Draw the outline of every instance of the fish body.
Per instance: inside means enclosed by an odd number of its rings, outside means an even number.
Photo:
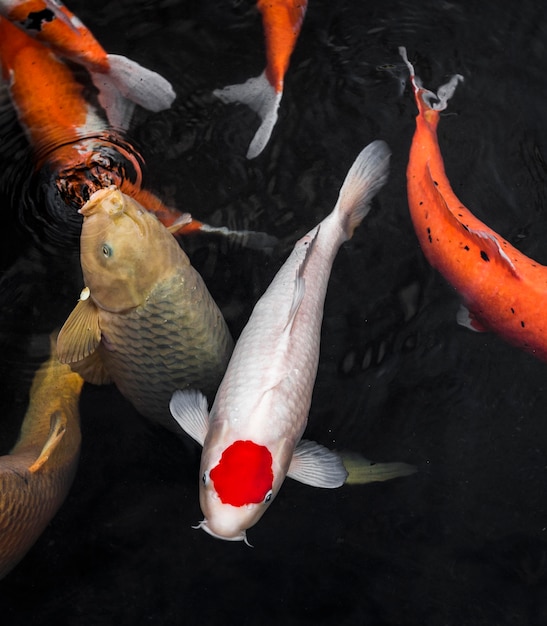
[[[384,142],[376,141],[369,145],[359,156],[348,174],[333,212],[295,244],[293,251],[255,307],[238,341],[208,416],[206,400],[196,392],[178,391],[170,401],[171,412],[182,428],[203,445],[200,473],[200,504],[205,517],[199,526],[212,535],[227,540],[246,540],[246,530],[258,521],[277,493],[286,475],[311,485],[332,488],[343,484],[348,473],[338,455],[318,444],[300,439],[306,426],[319,357],[320,333],[325,295],[333,261],[341,244],[351,237],[354,229],[367,213],[370,200],[386,181],[388,171],[389,151]]]
[[[0,18],[0,61],[4,78],[9,84],[10,95],[20,122],[38,159],[37,165],[40,166],[43,156],[60,147],[86,137],[97,136],[106,131],[108,127],[107,121],[94,106],[85,99],[83,85],[75,79],[72,71],[55,53],[37,41],[29,37],[7,20]]]
[[[168,406],[173,390],[182,387],[195,387],[210,395],[214,394],[227,365],[233,346],[229,331],[220,311],[208,291],[202,279],[169,231],[147,210],[115,187],[96,191],[80,212],[84,215],[81,238],[81,261],[85,287],[80,300],[59,334],[57,350],[61,361],[69,364],[87,380],[97,384],[113,381],[143,416],[174,429]]]
[[[257,6],[262,15],[265,39],[267,65],[262,74],[241,84],[232,85],[213,91],[214,95],[226,103],[241,102],[247,105],[259,115],[262,123],[254,136],[247,153],[247,158],[254,158],[260,154],[267,144],[278,117],[278,109],[283,93],[284,79],[290,59],[298,38],[307,7],[307,0],[258,0]]]
[[[0,64],[4,78],[9,85],[10,97],[21,125],[33,150],[36,169],[45,189],[46,200],[41,208],[56,222],[60,222],[79,237],[81,218],[76,213],[96,190],[115,185],[156,214],[163,224],[175,230],[198,230],[202,224],[166,205],[152,193],[142,188],[143,158],[111,125],[98,103],[90,101],[83,85],[64,61],[49,48],[16,27],[8,20],[0,18]],[[134,110],[130,107],[119,111],[119,127],[127,127]]]
[[[139,105],[151,111],[159,111],[170,107],[175,97],[171,84],[158,74],[123,56],[107,54],[86,26],[58,0],[0,0],[0,16],[9,21],[23,33],[48,48],[59,57],[68,59],[83,66],[89,71],[98,90],[101,104],[107,112],[111,124],[116,127],[121,123],[121,118],[126,116],[125,112],[120,114],[130,103]]]
[[[437,128],[440,114],[461,78],[458,74],[435,94],[422,87],[402,47],[401,52],[409,68],[418,114],[407,169],[407,185],[409,208],[416,233],[426,258],[462,296],[466,308],[458,316],[461,323],[475,330],[492,330],[511,343],[532,353],[540,359],[547,360],[547,316],[544,309],[547,299],[547,268],[521,253],[497,233],[473,215],[461,202],[453,191],[446,175],[437,137]]]
[[[70,367],[59,362],[55,353],[55,343],[53,340],[51,358],[37,371],[31,388],[29,404],[21,429],[18,441],[10,453],[0,458],[0,579],[9,573],[33,545],[62,504],[71,486],[78,462],[81,438],[78,407],[78,402],[83,380],[79,375],[71,371]]]

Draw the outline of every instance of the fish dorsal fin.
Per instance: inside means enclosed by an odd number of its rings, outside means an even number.
[[[193,389],[175,391],[170,401],[169,406],[171,413],[181,428],[191,437],[201,445],[203,446],[209,427],[209,417],[207,399],[200,391]]]
[[[502,244],[503,240],[494,233],[486,230],[488,226],[484,225],[484,229],[474,229],[469,227],[459,220],[450,208],[443,195],[434,182],[433,177],[428,167],[428,173],[432,182],[431,188],[436,190],[438,199],[443,208],[444,217],[455,226],[465,231],[464,237],[469,240],[478,247],[480,251],[480,255],[482,262],[494,262],[498,264],[514,277],[520,279],[520,276],[516,267],[504,249]]]
[[[305,246],[305,251],[302,260],[297,268],[295,278],[293,293],[293,297],[286,324],[284,330],[290,329],[304,297],[306,288],[304,274],[306,266],[316,242],[319,231],[319,226],[314,232],[307,234],[299,241],[297,245]]]
[[[521,279],[516,267],[508,255],[504,250],[499,238],[492,233],[480,230],[469,229],[468,231],[471,237],[475,240],[477,245],[481,248],[481,257],[484,262],[494,262],[500,265],[515,278]]]
[[[99,324],[99,313],[95,304],[83,290],[82,296],[62,327],[57,340],[57,353],[60,363],[72,364],[83,360],[96,350],[101,340],[101,332]]]
[[[29,468],[29,472],[34,473],[40,470],[48,460],[53,452],[56,448],[66,432],[67,424],[66,416],[63,415],[61,411],[55,411],[51,417],[49,435],[38,457]]]
[[[343,485],[348,475],[340,456],[336,453],[315,442],[305,440],[301,440],[297,446],[293,455],[288,471],[287,476],[293,479],[308,485],[325,488],[335,488]]]

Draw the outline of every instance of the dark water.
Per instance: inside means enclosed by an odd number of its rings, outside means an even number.
[[[248,109],[220,104],[210,91],[258,74],[264,67],[261,21],[251,1],[138,1],[111,3],[100,0],[69,4],[109,51],[128,55],[171,79],[179,97],[170,111],[154,115],[140,111],[128,136],[147,161],[146,185],[167,201],[209,223],[268,231],[282,241],[271,256],[209,235],[183,241],[237,336],[255,303],[297,238],[331,210],[344,175],[359,150],[376,137],[387,140],[393,152],[391,177],[366,220],[336,259],[326,303],[321,358],[307,436],[333,448],[354,450],[378,461],[404,461],[417,465],[418,474],[391,482],[325,491],[287,481],[268,513],[248,534],[254,548],[218,541],[189,527],[200,519],[197,491],[198,449],[190,454],[173,435],[150,426],[111,388],[86,387],[81,400],[83,446],[78,475],[67,501],[25,560],[0,585],[1,623],[42,625],[171,624],[547,624],[547,366],[491,335],[470,333],[455,324],[459,298],[424,260],[411,225],[406,201],[405,172],[416,112],[409,90],[402,91],[403,67],[396,48],[404,44],[426,86],[434,89],[456,71],[465,77],[441,121],[439,135],[448,175],[460,199],[480,218],[530,256],[546,264],[547,216],[547,6],[539,2],[340,1],[312,0],[288,74],[279,120],[268,148],[255,162],[243,157],[257,122]],[[29,381],[47,345],[47,334],[71,309],[81,288],[74,249],[52,250],[27,234],[24,204],[14,183],[30,160],[21,141],[11,144],[3,161],[0,300],[2,433],[8,450],[26,406]]]

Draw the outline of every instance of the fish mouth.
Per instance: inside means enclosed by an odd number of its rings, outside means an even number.
[[[115,217],[123,213],[125,204],[123,194],[114,184],[110,186],[96,191],[92,194],[87,202],[77,211],[85,217],[89,216],[101,209],[106,211],[109,216]]]
[[[235,535],[231,536],[221,535],[216,533],[208,526],[207,519],[204,519],[195,526],[192,526],[192,528],[197,529],[201,529],[213,537],[222,540],[235,542],[236,541],[243,541],[248,547],[253,547],[247,539],[246,532],[244,529]]]
[[[141,219],[141,216],[146,210],[132,198],[124,193],[114,184],[109,187],[95,191],[84,205],[77,211],[85,217],[101,212],[114,222],[124,216],[128,218],[134,223],[138,230],[141,237],[147,236],[146,222]]]

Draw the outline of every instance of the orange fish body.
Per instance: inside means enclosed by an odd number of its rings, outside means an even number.
[[[77,212],[94,191],[114,184],[154,212],[164,225],[174,229],[179,225],[196,231],[202,225],[198,222],[192,222],[190,217],[166,206],[149,191],[142,189],[142,157],[115,132],[99,109],[87,100],[83,85],[75,79],[73,72],[50,48],[46,47],[4,18],[0,18],[0,61],[3,77],[10,85],[10,95],[20,122],[34,151],[36,171],[43,169],[61,203]],[[74,216],[79,226],[82,218]]]
[[[406,52],[401,48],[401,53],[411,72],[411,79],[418,111],[407,171],[407,188],[410,213],[419,242],[427,259],[462,296],[471,316],[468,324],[476,330],[485,329],[494,331],[511,343],[532,353],[539,358],[547,361],[547,268],[524,255],[472,214],[455,195],[447,178],[437,137],[437,129],[440,111],[444,109],[461,76],[457,75],[435,95],[422,87],[406,57]]]
[[[0,14],[23,33],[48,48],[59,57],[68,59],[85,67],[90,73],[93,81],[99,92],[99,102],[106,112],[111,126],[123,128],[124,120],[129,117],[133,107],[137,104],[151,111],[159,111],[170,107],[175,97],[171,84],[160,75],[123,56],[108,54],[81,21],[58,0],[0,0]]]
[[[269,82],[278,93],[282,92],[284,77],[288,68],[290,57],[296,44],[307,7],[307,0],[258,0],[257,6],[262,15],[266,46],[267,66],[265,72]]]
[[[82,85],[75,80],[72,71],[51,51],[35,40],[30,38],[5,19],[0,18],[0,56],[4,79],[10,82],[10,94],[21,122],[38,159],[38,166],[42,154],[49,152],[56,147],[86,136],[97,135],[106,130],[107,124],[85,100]]]
[[[278,117],[278,110],[283,92],[284,77],[303,22],[307,6],[307,0],[258,0],[257,6],[262,15],[266,46],[267,66],[261,75],[251,78],[242,84],[230,85],[221,89],[214,90],[213,94],[226,103],[240,102],[245,104],[259,115],[261,123],[252,140],[246,156],[250,159],[258,156],[263,150],[268,142]]]
[[[20,1],[6,0],[0,0],[0,13],[20,29],[53,49],[56,53],[87,66],[90,69],[100,72],[108,72],[109,64],[106,52],[92,34],[77,17],[66,7],[59,2],[48,0],[24,0]]]

